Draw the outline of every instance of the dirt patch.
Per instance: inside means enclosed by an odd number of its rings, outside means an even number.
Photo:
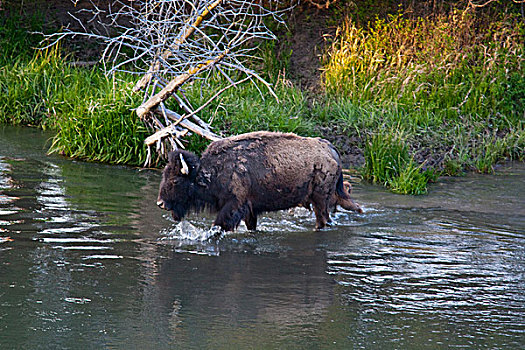
[[[55,0],[51,1],[41,0],[30,0],[22,1],[18,0],[16,1],[4,1],[3,7],[9,16],[19,16],[26,19],[35,16],[41,16],[44,22],[45,27],[50,29],[57,30],[55,29],[69,26],[75,28],[81,28],[78,22],[74,20],[70,13],[74,13],[83,8],[93,8],[93,4],[88,1],[78,1],[77,6],[70,0]],[[95,1],[95,4],[108,3],[100,1]],[[79,16],[87,17],[87,14],[80,13]]]
[[[97,8],[103,9],[108,6],[109,1],[83,0],[79,0],[76,4],[69,0],[55,0],[51,1],[43,0],[38,0],[14,1],[3,1],[3,15],[15,17],[20,17],[22,21],[29,21],[33,18],[37,21],[43,21],[43,31],[47,33],[59,32],[65,28],[79,32],[84,32],[81,23],[89,30],[96,28],[101,30],[101,26],[95,21],[90,21],[93,16],[92,12],[84,10],[93,10]],[[85,36],[67,36],[61,42],[61,47],[66,53],[69,60],[86,62],[97,61],[100,59],[102,48],[101,44]]]
[[[294,10],[291,14],[288,20],[288,25],[291,32],[291,38],[286,41],[292,51],[290,58],[290,67],[287,76],[295,85],[304,90],[321,91],[321,57],[323,54],[327,43],[326,38],[332,36],[335,32],[335,28],[329,27],[327,23],[330,19],[330,12],[315,9],[310,6],[303,6]]]

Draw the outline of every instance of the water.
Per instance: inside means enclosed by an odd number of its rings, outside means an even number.
[[[225,235],[219,240],[209,240],[212,216],[194,216],[178,225],[154,205],[161,173],[124,167],[84,163],[44,154],[48,135],[33,129],[0,127],[0,349],[31,349],[42,348],[181,349],[282,348],[311,349],[427,349],[450,348],[514,349],[525,348],[525,165],[517,164],[500,169],[498,175],[445,179],[432,186],[428,197],[398,196],[364,184],[355,185],[355,199],[364,206],[365,214],[337,213],[333,227],[321,232],[313,232],[314,220],[310,213],[300,209],[268,215],[261,219],[261,232],[253,233],[242,227],[238,233]]]

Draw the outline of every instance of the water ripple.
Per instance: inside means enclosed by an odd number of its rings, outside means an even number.
[[[525,267],[517,261],[523,261],[525,257],[524,245],[525,241],[521,235],[519,240],[502,240],[498,234],[492,231],[474,229],[467,224],[455,223],[450,225],[442,225],[448,229],[438,234],[391,233],[386,236],[381,232],[367,234],[358,249],[332,250],[327,253],[327,273],[333,276],[342,289],[342,297],[349,303],[365,303],[370,309],[383,314],[401,314],[407,315],[437,314],[448,317],[450,322],[482,322],[491,324],[495,327],[503,323],[507,324],[508,331],[524,330],[524,324],[518,320],[525,314],[525,295],[523,291]],[[488,327],[484,327],[483,335],[488,335]]]

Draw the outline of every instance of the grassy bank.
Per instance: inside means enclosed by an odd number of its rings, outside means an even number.
[[[347,160],[349,153],[358,152],[365,164],[350,161],[351,165],[360,166],[363,176],[372,182],[384,185],[397,193],[418,194],[427,192],[427,184],[441,174],[457,175],[469,170],[491,173],[496,162],[506,159],[524,160],[525,76],[523,53],[525,31],[519,18],[509,13],[499,13],[489,21],[486,16],[475,12],[455,10],[447,14],[426,17],[412,18],[400,13],[359,25],[349,15],[342,23],[323,57],[323,91],[315,94],[295,88],[282,72],[288,63],[275,60],[273,44],[262,48],[262,67],[280,99],[280,103],[271,97],[262,98],[257,87],[248,84],[230,89],[199,114],[211,122],[216,132],[228,135],[263,129],[295,132],[303,135],[327,137],[338,146]],[[69,156],[88,160],[139,165],[146,159],[143,140],[150,134],[131,110],[140,104],[140,97],[131,95],[131,87],[137,78],[126,74],[107,79],[98,67],[82,68],[70,64],[73,58],[57,47],[44,51],[32,50],[41,38],[27,33],[42,28],[36,17],[22,28],[20,19],[0,17],[0,122],[40,126],[57,130],[51,150]],[[203,86],[195,82],[186,92],[193,105],[197,106],[215,93],[225,82],[218,78]],[[208,142],[195,136],[189,139],[188,149],[201,151]]]
[[[339,28],[335,39],[324,59],[324,82],[329,103],[320,106],[320,115],[336,124],[340,124],[345,132],[352,134],[364,133],[365,159],[364,175],[372,181],[384,183],[398,193],[420,193],[428,167],[450,175],[457,175],[467,170],[492,173],[495,162],[504,159],[523,159],[525,146],[524,124],[525,108],[524,26],[520,16],[505,12],[479,13],[472,9],[456,10],[448,13],[424,18],[407,18],[401,13],[372,21],[366,26],[358,26],[349,19]],[[399,146],[407,147],[413,156],[391,157]],[[390,173],[378,181],[378,169],[390,168]],[[418,152],[423,153],[418,168],[413,161]]]
[[[58,131],[50,150],[72,157],[90,160],[114,163],[124,163],[137,165],[144,161],[146,153],[143,146],[143,140],[149,133],[134,116],[131,109],[138,101],[127,92],[131,78],[120,76],[118,84],[104,76],[98,68],[91,69],[74,67],[69,57],[58,47],[42,50],[32,49],[37,46],[42,37],[28,33],[41,29],[42,24],[35,17],[26,28],[19,24],[27,22],[17,18],[0,18],[0,112],[0,122],[5,123],[40,126]]]

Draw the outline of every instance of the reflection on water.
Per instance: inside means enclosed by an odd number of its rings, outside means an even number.
[[[178,225],[154,204],[160,176],[158,172],[78,162],[44,154],[45,135],[34,129],[0,127],[0,348],[214,348],[381,349],[464,348],[517,349],[525,345],[525,212],[524,165],[515,165],[494,176],[470,176],[439,181],[425,197],[398,196],[364,184],[355,186],[355,197],[365,210],[364,214],[336,213],[333,227],[321,232],[313,232],[315,218],[303,208],[271,214],[261,217],[260,232],[248,232],[245,227],[216,239],[211,216],[194,215]]]

